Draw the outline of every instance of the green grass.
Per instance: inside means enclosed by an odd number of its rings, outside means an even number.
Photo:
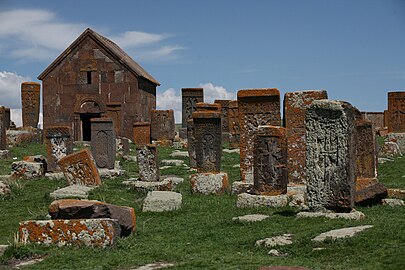
[[[175,174],[187,179],[177,190],[183,194],[183,205],[181,210],[167,213],[141,213],[142,202],[146,194],[127,189],[120,183],[129,177],[123,177],[103,181],[103,185],[91,193],[90,199],[96,199],[115,204],[134,207],[137,214],[137,230],[131,237],[120,239],[115,247],[106,249],[78,248],[66,247],[62,248],[31,245],[23,247],[10,248],[2,259],[3,269],[7,269],[7,261],[12,255],[21,258],[35,254],[46,255],[45,260],[23,269],[127,269],[153,262],[166,261],[175,263],[176,267],[170,269],[256,269],[264,265],[289,265],[304,266],[313,269],[405,269],[405,228],[404,223],[405,207],[393,208],[384,206],[358,207],[368,217],[363,221],[328,220],[323,218],[309,219],[295,219],[295,209],[290,208],[274,209],[270,208],[250,209],[236,209],[236,195],[213,196],[191,195],[188,181],[189,171],[182,168],[173,168],[161,171],[162,175]],[[40,179],[22,182],[13,188],[14,194],[0,199],[0,244],[13,243],[13,237],[18,228],[18,222],[23,220],[44,218],[50,200],[48,194],[55,189],[67,185],[62,181]],[[310,240],[317,235],[328,230],[356,225],[370,224],[375,226],[351,239],[339,241],[327,241],[323,243],[314,243]],[[388,186],[405,188],[405,178],[400,177],[405,174],[404,158],[399,158],[379,166],[380,180]],[[278,235],[285,233],[293,233],[294,245],[277,248],[291,255],[285,258],[267,256],[268,249],[255,247],[255,240]],[[239,181],[239,168],[232,167],[239,162],[239,155],[223,153],[222,170],[228,173],[231,181]],[[270,215],[269,219],[258,223],[246,224],[232,221],[232,217],[253,213],[261,213]],[[33,154],[44,153],[44,147],[40,145],[29,145],[25,147],[12,149],[13,155],[20,158],[29,153]],[[12,160],[0,160],[0,173],[6,175],[9,171]],[[136,174],[137,168],[134,162],[123,161],[123,167],[129,171],[129,175]],[[170,159],[169,154],[175,149],[159,148],[159,159]],[[313,251],[313,247],[323,247],[325,250]],[[188,158],[175,158],[185,160],[188,164]]]

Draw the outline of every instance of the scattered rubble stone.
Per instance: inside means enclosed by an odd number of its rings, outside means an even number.
[[[148,192],[147,196],[144,201],[143,206],[143,212],[156,212],[171,211],[175,210],[180,209],[182,202],[182,195],[179,193],[168,191],[150,191],[152,192]]]
[[[379,157],[388,158],[393,158],[398,156],[402,156],[402,154],[398,144],[395,142],[389,141],[385,141],[379,152]]]
[[[229,154],[234,153],[240,154],[238,153],[240,153],[240,149],[238,148],[232,149],[228,149],[226,148],[222,150],[224,152]]]
[[[286,257],[290,255],[287,253],[283,253],[281,252],[276,249],[271,249],[268,253],[268,255],[276,257]]]
[[[167,268],[175,266],[176,265],[172,263],[162,262],[156,262],[158,263],[153,263],[142,266],[135,268],[129,269],[132,270],[154,270],[158,269]]]
[[[47,159],[42,155],[37,155],[33,156],[25,156],[23,159],[23,161],[32,162],[42,163],[44,169],[46,173],[48,168],[47,163]]]
[[[405,199],[405,190],[403,189],[387,189],[388,195],[390,197],[398,198],[401,199]]]
[[[57,172],[55,173],[46,173],[45,176],[46,177],[52,180],[57,180],[64,179],[64,174],[61,172]]]
[[[255,222],[264,220],[270,217],[268,215],[258,214],[248,214],[250,215],[246,215],[237,217],[233,217],[232,220],[236,221],[245,222]]]
[[[403,200],[399,199],[390,199],[386,198],[388,199],[383,199],[382,202],[383,205],[387,205],[393,207],[400,206],[404,206],[405,204]]]
[[[0,245],[0,257],[3,256],[4,253],[8,247],[8,245]]]
[[[43,133],[41,129],[40,129],[28,127],[24,128],[20,128],[17,130],[8,130],[6,131],[7,139],[7,145],[10,146],[19,146],[23,144],[30,143],[42,143]]]
[[[289,245],[293,244],[292,237],[294,236],[291,234],[283,234],[283,235],[257,240],[255,245],[257,246],[272,247]]]
[[[348,237],[352,237],[361,232],[365,230],[373,227],[373,225],[362,225],[364,226],[351,227],[333,230],[323,233],[319,235],[312,239],[312,241],[321,242],[328,238],[333,240],[338,239],[340,239]]]

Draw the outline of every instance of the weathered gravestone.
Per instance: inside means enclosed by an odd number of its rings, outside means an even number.
[[[133,124],[134,138],[134,144],[138,145],[142,145],[149,144],[150,142],[150,122],[136,122]]]
[[[220,172],[220,166],[222,153],[221,132],[221,116],[220,112],[197,111],[193,113],[194,133],[195,141],[196,159],[197,171],[202,173],[205,172]]]
[[[155,182],[159,181],[159,173],[158,158],[158,154],[156,145],[152,144],[145,144],[147,145],[138,146],[136,150],[137,150],[137,161],[138,163],[140,180],[142,181]]]
[[[401,92],[388,92],[388,132],[392,132],[399,133],[405,132],[405,91]]]
[[[96,186],[101,184],[101,182],[99,174],[93,158],[90,151],[86,148],[82,150],[66,156],[60,159],[58,163],[69,185],[77,185]]]
[[[57,163],[62,158],[73,153],[73,141],[71,128],[67,126],[50,126],[45,129],[45,141],[47,153],[47,165],[48,171],[61,171]]]
[[[91,151],[96,163],[97,167],[100,168],[114,169],[116,153],[116,144],[114,127],[112,118],[92,118],[91,121]]]
[[[353,208],[355,191],[356,165],[356,134],[355,109],[348,102],[329,100],[315,100],[307,110],[305,119],[306,129],[306,140],[307,146],[306,161],[307,191],[308,205],[311,210],[323,210],[327,209],[339,211],[348,211]]]
[[[40,84],[35,82],[23,82],[21,85],[22,110],[22,117],[23,127],[32,127],[36,128],[38,124],[39,119],[40,105]]]
[[[182,138],[186,138],[187,134],[187,120],[191,119],[192,117],[192,113],[197,110],[196,109],[196,104],[199,102],[203,102],[204,99],[203,94],[203,88],[182,88],[182,127],[180,131],[180,137]]]
[[[238,105],[240,129],[240,166],[242,181],[253,183],[253,160],[254,136],[259,125],[266,125],[281,126],[280,106],[280,92],[276,89],[253,89],[251,90],[242,90],[238,91]]]
[[[187,134],[188,150],[190,165],[191,168],[196,168],[196,158],[195,141],[194,128],[194,124],[193,119],[189,119],[187,122]]]
[[[231,100],[216,100],[213,102],[221,105],[221,119],[222,137],[222,141],[225,142],[229,142],[229,135],[230,137],[229,128],[229,121],[228,116],[229,104]]]
[[[240,134],[239,119],[238,104],[237,100],[233,100],[229,102],[228,117],[229,133],[230,133],[229,137],[229,141],[230,147],[235,148],[239,148]]]
[[[287,185],[288,181],[287,176],[287,141],[285,128],[276,126],[259,126],[257,131],[254,148],[254,183],[253,188],[249,193],[260,195],[279,195],[287,193]]]
[[[286,127],[287,141],[287,154],[288,160],[287,164],[288,170],[288,179],[290,183],[303,184],[306,182],[305,167],[306,160],[305,123],[305,112],[314,100],[327,99],[327,91],[323,90],[315,91],[317,90],[309,90],[309,91],[287,92],[284,97],[284,126]]]
[[[5,122],[6,130],[10,128],[11,118],[10,108],[5,108]]]
[[[5,107],[1,106],[0,109],[0,150],[4,150],[7,148],[7,144],[6,127],[6,118]]]
[[[174,110],[151,110],[151,139],[157,141],[174,140],[175,134]]]

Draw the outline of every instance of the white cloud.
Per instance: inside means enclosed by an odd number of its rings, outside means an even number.
[[[25,77],[12,72],[2,71],[4,72],[0,72],[0,87],[1,105],[12,108],[21,108],[21,83],[26,81],[30,81],[32,79],[29,77]]]
[[[0,53],[6,56],[10,56],[16,58],[23,58],[26,60],[34,60],[51,61],[76,39],[88,26],[84,23],[68,22],[62,22],[58,19],[59,15],[51,11],[39,9],[18,9],[0,12],[0,43],[2,44]],[[129,49],[134,53],[134,59],[159,60],[167,58],[172,59],[181,47],[177,45],[166,45],[161,42],[172,36],[169,34],[160,34],[137,31],[126,31],[126,32],[108,35],[109,34],[101,33],[114,41],[125,50]]]
[[[173,109],[175,116],[175,123],[181,123],[182,113],[182,102],[181,91],[170,88],[161,93],[158,92],[156,97],[157,101],[157,109],[167,110],[168,109]],[[235,93],[227,91],[224,87],[215,85],[211,83],[201,83],[198,87],[204,88],[204,102],[213,103],[217,99],[228,99],[230,100],[235,99]]]

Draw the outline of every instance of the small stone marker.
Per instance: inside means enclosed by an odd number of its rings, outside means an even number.
[[[307,191],[308,205],[311,210],[320,211],[327,209],[338,211],[349,211],[354,207],[356,163],[356,137],[354,108],[349,103],[341,101],[325,100],[315,100],[306,113],[306,141],[307,145],[306,162]]]
[[[374,128],[371,122],[366,120],[361,119],[357,121],[356,126],[357,133],[356,156],[357,156],[356,161],[356,174],[357,178],[377,178],[377,168],[378,164],[377,159],[377,147]]]
[[[238,97],[238,104],[240,131],[240,153],[241,173],[242,181],[247,182],[253,182],[253,166],[254,136],[259,125],[266,125],[281,126],[280,106],[280,92],[276,89],[254,89],[250,90],[239,90],[237,95]]]
[[[287,139],[287,152],[288,160],[287,164],[288,170],[288,182],[291,183],[302,184],[306,183],[306,178],[305,174],[306,162],[305,121],[305,115],[306,111],[314,100],[325,99],[329,98],[325,90],[309,90],[307,91],[287,92],[284,96],[284,121],[286,129]]]
[[[23,127],[32,127],[36,128],[38,124],[39,119],[40,105],[40,84],[35,82],[23,82],[21,85],[22,112],[22,117]]]
[[[180,138],[185,138],[188,136],[186,135],[187,129],[187,120],[191,119],[192,117],[192,113],[197,110],[196,109],[196,104],[199,102],[203,102],[204,100],[203,92],[203,88],[182,88],[182,128],[180,131]]]
[[[151,144],[150,143],[150,122],[136,122],[133,124],[134,138],[134,144],[139,145]]]
[[[80,185],[69,185],[69,186],[62,188],[56,190],[50,193],[50,198],[54,200],[65,199],[87,199],[89,195],[89,192],[95,188],[93,187],[86,186]]]
[[[119,137],[121,138],[116,138],[116,156],[118,157],[122,157],[128,155],[130,151],[129,150],[129,141],[128,139],[124,137]]]
[[[228,116],[229,104],[231,100],[216,100],[213,102],[221,105],[221,116],[222,136],[222,141],[228,143],[230,134],[229,131],[229,120]]]
[[[6,122],[6,114],[5,107],[1,106],[0,109],[0,150],[5,150],[7,147],[7,138],[6,131],[7,127]]]
[[[254,185],[250,193],[260,195],[279,195],[287,193],[287,145],[286,133],[285,128],[274,126],[258,126],[254,148]]]
[[[195,142],[194,124],[193,119],[189,119],[188,121],[187,119],[187,132],[188,150],[190,165],[190,167],[195,168],[197,167],[196,162],[196,151],[195,147],[196,141]]]
[[[361,232],[365,230],[374,227],[371,225],[365,225],[363,226],[351,227],[333,230],[323,233],[319,235],[312,239],[312,241],[319,242],[321,242],[328,238],[332,239],[332,240],[345,238],[348,237],[352,237]]]
[[[137,152],[137,159],[139,170],[140,180],[142,181],[155,182],[159,181],[158,153],[156,145],[152,144],[148,144],[146,145],[138,146],[136,150]]]
[[[148,192],[147,196],[144,201],[143,206],[143,212],[158,212],[171,211],[175,210],[180,209],[182,202],[182,195],[179,193],[168,191],[150,191],[152,192]]]
[[[388,122],[387,124],[388,128],[388,132],[394,132],[398,133],[405,132],[405,91],[401,91],[403,92],[388,92]]]
[[[220,166],[222,153],[221,132],[221,116],[220,112],[201,111],[193,112],[194,132],[195,139],[196,159],[197,170],[199,173],[212,172],[220,172]]]
[[[174,111],[172,110],[151,110],[151,138],[152,140],[161,141],[169,140],[173,141],[175,136],[175,132]]]
[[[200,193],[205,195],[214,194],[223,194],[229,191],[229,184],[228,175],[225,173],[198,173],[190,176],[191,193]]]
[[[53,172],[61,170],[57,164],[60,159],[68,155],[73,153],[73,145],[72,132],[70,127],[66,126],[50,126],[45,129],[45,141],[47,153],[48,170]]]
[[[61,220],[32,220],[20,222],[19,231],[19,241],[25,243],[36,243],[48,245],[67,246],[76,246],[80,247],[84,246],[91,247],[99,247],[103,248],[114,245],[120,235],[120,226],[116,220],[103,218],[101,219],[83,219]]]
[[[60,167],[69,185],[73,185],[77,184],[81,185],[96,186],[100,185],[101,183],[100,177],[93,158],[90,151],[86,147],[85,149],[66,156],[59,160],[58,164]]]
[[[97,167],[100,168],[114,169],[115,160],[116,154],[116,145],[115,132],[112,118],[92,118],[91,121],[91,151],[96,163]]]
[[[239,115],[238,106],[238,102],[237,100],[233,100],[229,102],[228,114],[228,118],[229,132],[230,133],[229,138],[229,143],[230,147],[235,148],[239,148],[240,134]]]

